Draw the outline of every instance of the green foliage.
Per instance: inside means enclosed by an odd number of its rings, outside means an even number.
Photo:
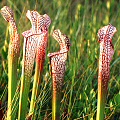
[[[105,114],[106,120],[112,120],[116,119],[116,120],[120,119],[120,57],[120,30],[119,32],[120,24],[120,13],[119,15],[120,8],[119,6],[120,2],[112,0],[103,2],[103,0],[98,0],[94,1],[90,0],[65,0],[42,0],[38,1],[26,0],[5,0],[0,2],[0,6],[1,8],[5,5],[9,6],[14,10],[15,16],[16,21],[20,35],[21,45],[21,51],[20,62],[22,59],[23,38],[21,33],[31,28],[30,22],[26,17],[27,10],[37,10],[41,14],[48,14],[52,21],[49,31],[49,38],[47,52],[51,52],[59,50],[57,41],[53,40],[51,35],[54,29],[58,28],[64,33],[69,36],[71,42],[71,46],[69,54],[66,68],[66,72],[64,81],[64,85],[62,93],[61,109],[60,114],[62,120],[68,119],[72,119],[79,120],[77,119],[91,120],[95,119],[96,114],[97,98],[97,82],[98,70],[99,48],[99,44],[97,40],[97,31],[102,27],[110,23],[115,26],[118,30],[113,39],[115,53],[112,60],[111,65],[111,78],[109,82],[107,101],[105,110]],[[51,92],[52,82],[50,72],[49,62],[49,58],[46,57],[42,82],[39,89],[40,93],[36,101],[37,105],[35,109],[35,120],[39,119],[42,120],[47,118],[51,119],[52,106],[51,103]],[[0,64],[0,97],[4,104],[6,100],[3,96],[7,97],[3,89],[6,89],[7,81],[7,52],[8,48],[7,41],[8,43],[7,28],[7,22],[3,20],[2,15],[0,18]],[[20,79],[22,62],[18,67],[18,74],[19,72],[18,80]],[[31,98],[33,78],[31,80],[31,88],[28,100]],[[27,110],[29,112],[29,105]],[[19,90],[15,93],[19,92]],[[34,70],[33,73],[34,76]]]

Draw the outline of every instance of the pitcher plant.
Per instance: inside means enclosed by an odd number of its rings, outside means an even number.
[[[9,24],[9,29],[10,39],[8,53],[8,105],[7,116],[7,120],[14,120],[15,118],[14,119],[16,112],[12,112],[13,106],[13,97],[14,97],[17,85],[17,68],[18,62],[20,51],[20,42],[19,35],[18,33],[16,24],[14,19],[14,15],[12,9],[7,6],[5,6],[1,9],[1,13],[4,18]]]
[[[107,91],[108,87],[108,83],[110,79],[110,63],[112,59],[112,57],[114,53],[114,47],[112,43],[112,38],[116,31],[117,31],[115,27],[110,24],[106,26],[105,26],[98,31],[98,34],[99,40],[98,40],[100,44],[100,50],[99,65],[98,82],[98,98],[97,109],[97,113],[96,120],[104,120],[105,103],[106,99]]]
[[[48,55],[50,58],[51,72],[52,78],[52,82],[53,86],[52,84],[53,89],[52,98],[52,120],[59,120],[60,118],[60,110],[61,94],[62,88],[64,80],[64,76],[65,72],[66,64],[67,57],[70,46],[70,41],[68,37],[64,34],[63,35],[59,29],[56,30],[55,29],[52,35],[54,39],[56,39],[60,46],[60,51],[52,53],[49,53]]]
[[[46,51],[48,39],[48,30],[51,23],[51,21],[50,17],[46,14],[42,15],[39,15],[37,23],[37,27],[36,31],[37,29],[36,34],[38,30],[39,32],[40,30],[41,34],[38,41],[37,46],[36,57],[36,61],[35,72],[33,86],[32,95],[30,104],[30,108],[29,115],[30,115],[34,114],[36,99],[38,95],[38,91],[41,80],[41,77],[43,69],[45,59],[46,55]],[[29,13],[32,14],[32,11]]]
[[[43,56],[45,53],[45,51],[44,50],[47,43],[47,35],[48,31],[47,31],[50,24],[50,17],[45,14],[44,16],[38,15],[40,14],[36,11],[30,11],[28,10],[26,15],[31,22],[32,26],[32,28],[31,29],[24,32],[21,34],[24,36],[23,59],[22,77],[21,84],[20,96],[19,107],[19,112],[18,119],[20,120],[24,120],[26,115],[27,101],[29,90],[32,74],[34,62],[36,56],[36,63],[35,74],[33,86],[32,99],[31,97],[30,109],[29,113],[32,114],[33,114],[35,105],[35,100],[37,95],[39,80],[40,73],[42,70],[43,61],[40,61],[41,54],[43,53]],[[43,57],[42,55],[43,59],[44,59],[44,55]],[[44,42],[41,42],[42,41]]]

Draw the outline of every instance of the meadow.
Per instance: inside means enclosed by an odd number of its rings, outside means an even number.
[[[100,0],[95,0],[97,1],[89,0],[45,0],[37,0],[33,1],[27,0],[0,0],[0,8],[6,5],[12,8],[14,12],[16,22],[20,36],[20,55],[18,69],[17,68],[18,76],[18,82],[20,81],[22,66],[23,43],[24,39],[23,40],[22,32],[30,29],[31,27],[30,21],[26,18],[26,14],[27,10],[35,10],[42,14],[47,14],[51,17],[52,22],[49,29],[49,37],[48,42],[47,53],[54,52],[59,50],[59,46],[57,42],[53,39],[52,35],[53,29],[59,29],[70,38],[71,45],[66,66],[66,70],[64,80],[64,85],[62,91],[62,99],[60,105],[60,114],[61,120],[95,120],[96,116],[97,107],[98,77],[98,71],[99,49],[99,45],[97,33],[100,28],[106,25],[111,24],[116,27],[117,31],[114,36],[112,41],[114,45],[114,54],[113,58],[111,62],[110,71],[110,81],[109,81],[107,98],[105,110],[105,120],[120,120],[120,29],[120,0],[106,0],[108,1]],[[52,80],[50,72],[50,61],[48,56],[46,56],[42,78],[41,83],[39,87],[39,95],[36,101],[35,116],[34,120],[50,120],[52,116]],[[0,14],[0,95],[1,109],[3,109],[5,114],[6,114],[5,110],[7,109],[7,94],[8,72],[7,66],[8,64],[7,60],[9,37],[7,23]],[[32,90],[33,77],[32,76],[28,101],[30,101]],[[17,102],[13,109],[18,109],[18,104]],[[17,100],[19,97],[19,89],[18,91]],[[29,110],[29,104],[28,106],[28,112]],[[34,77],[34,70],[33,75]]]

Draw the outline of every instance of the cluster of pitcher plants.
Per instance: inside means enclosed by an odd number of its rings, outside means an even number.
[[[34,117],[34,110],[36,106],[36,100],[38,96],[39,92],[39,86],[42,80],[41,79],[42,74],[44,67],[44,63],[46,55],[46,51],[48,39],[48,32],[51,21],[50,17],[47,14],[41,15],[36,11],[32,11],[28,10],[26,14],[27,18],[30,20],[31,24],[32,27],[28,30],[22,33],[22,34],[24,38],[23,51],[22,70],[20,84],[18,81],[17,76],[18,76],[17,72],[17,68],[19,63],[20,51],[20,38],[17,29],[16,23],[14,19],[14,15],[12,10],[9,7],[5,6],[1,9],[1,13],[4,18],[9,24],[9,31],[10,37],[8,55],[8,105],[6,113],[3,119],[10,120],[17,120],[15,119],[21,120],[30,119],[32,120]],[[54,39],[58,42],[60,46],[60,50],[57,52],[47,54],[50,59],[50,63],[52,80],[52,120],[59,120],[60,118],[60,109],[61,95],[62,87],[64,82],[64,78],[66,66],[66,62],[68,54],[68,52],[70,49],[70,39],[58,29],[54,30],[52,35]],[[98,35],[99,39],[100,47],[99,70],[98,75],[98,98],[97,111],[96,120],[103,120],[104,118],[104,111],[107,92],[108,84],[108,82],[110,78],[110,62],[114,53],[114,48],[112,42],[112,38],[115,32],[117,31],[115,27],[110,24],[106,26],[105,26],[98,31]],[[27,114],[28,106],[28,96],[30,89],[30,84],[33,71],[34,63],[35,65],[35,69],[34,76],[32,93],[31,98],[29,111]],[[16,104],[17,104],[16,96],[19,96],[19,109],[14,109]],[[16,94],[17,92],[15,91],[19,91],[20,89],[20,94]]]

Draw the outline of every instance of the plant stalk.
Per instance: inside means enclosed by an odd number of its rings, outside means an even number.
[[[97,115],[96,120],[104,120],[105,104],[106,100],[106,93],[107,95],[106,90],[104,90],[102,86],[104,85],[102,84],[104,83],[100,82],[98,84],[98,97],[97,110]]]
[[[33,115],[34,111],[36,104],[35,106],[36,100],[37,95],[38,97],[38,88],[41,82],[41,77],[42,71],[39,71],[39,64],[36,63],[35,71],[34,80],[33,87],[31,100],[30,104],[30,108],[29,115],[33,114],[31,115]]]
[[[28,103],[27,105],[28,97],[29,90],[30,84],[30,77],[23,76],[21,80],[21,84],[20,95],[19,108],[18,120],[25,120],[26,116],[27,108]]]
[[[60,120],[60,107],[61,97],[61,93],[62,92],[58,91],[53,90],[52,97],[52,120]],[[54,84],[54,83],[53,82],[53,84]]]
[[[9,54],[8,57],[8,109],[7,116],[7,120],[14,120],[15,118],[15,112],[12,112],[14,102],[13,104],[13,100],[15,93],[17,85],[17,74],[15,74],[17,69],[17,60],[15,61],[14,62],[12,58]]]

